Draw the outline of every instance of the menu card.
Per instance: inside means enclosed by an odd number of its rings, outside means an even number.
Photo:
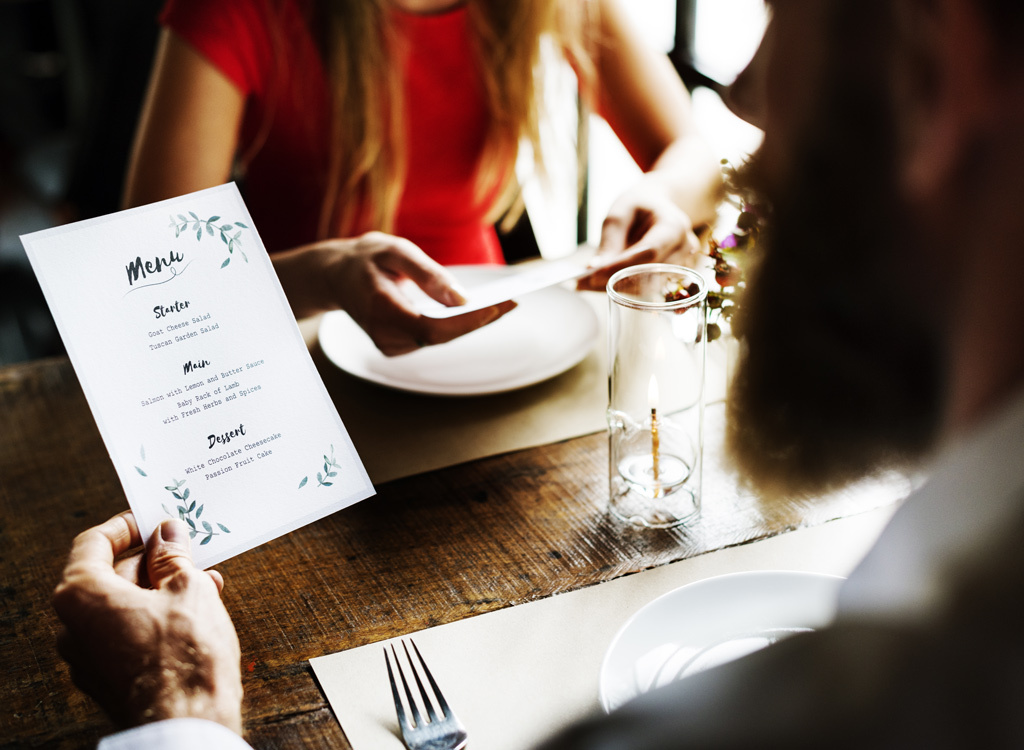
[[[21,237],[144,538],[165,518],[182,518],[190,528],[196,564],[208,567],[374,494],[373,488],[347,432],[313,364],[269,258],[234,183],[129,210]]]
[[[589,257],[572,256],[563,260],[538,262],[511,275],[487,282],[465,292],[465,303],[455,306],[445,306],[430,297],[411,281],[403,282],[402,288],[420,314],[429,317],[443,319],[475,311],[510,300],[562,283],[579,279],[594,270],[588,263]]]

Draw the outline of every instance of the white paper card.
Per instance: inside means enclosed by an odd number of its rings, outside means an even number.
[[[154,204],[21,237],[145,540],[165,517],[183,517],[193,529],[193,551],[197,564],[208,567],[374,494],[373,489],[345,428],[311,360],[269,258],[234,183]]]
[[[533,292],[562,283],[578,279],[592,271],[585,260],[575,256],[562,260],[541,262],[529,265],[526,270],[466,290],[466,304],[447,307],[429,297],[411,282],[406,283],[403,290],[410,298],[415,308],[421,315],[437,319],[447,318],[483,309],[502,302],[519,298]]]

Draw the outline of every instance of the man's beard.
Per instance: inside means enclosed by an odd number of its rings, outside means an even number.
[[[793,177],[781,183],[762,173],[756,156],[741,177],[747,189],[760,193],[770,210],[759,244],[762,252],[734,322],[743,346],[728,402],[727,446],[745,478],[765,497],[819,494],[880,470],[920,458],[935,440],[943,391],[943,353],[916,295],[914,264],[929,261],[924,241],[914,232],[897,188],[893,107],[884,85],[872,85],[864,71],[838,61],[830,67],[833,84],[823,99],[793,160]],[[948,288],[955,294],[954,278]]]

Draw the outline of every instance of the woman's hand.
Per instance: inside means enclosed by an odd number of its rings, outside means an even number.
[[[603,292],[610,277],[621,268],[640,263],[665,262],[691,266],[702,250],[689,216],[674,202],[660,185],[657,174],[649,173],[614,202],[602,225],[602,234],[598,252],[591,264],[596,270],[579,280],[578,289]]]
[[[603,225],[599,253],[594,261],[595,271],[578,283],[580,289],[603,290],[610,276],[617,270],[636,263],[665,261],[692,265],[700,247],[694,230],[714,223],[721,189],[721,172],[718,159],[695,125],[690,98],[668,57],[652,48],[630,21],[622,0],[598,0],[598,40],[591,97],[595,111],[606,120],[645,175],[614,203]]]
[[[413,282],[431,298],[447,306],[460,305],[466,301],[453,276],[409,240],[379,232],[370,232],[356,238],[324,241],[283,253],[274,258],[274,264],[297,317],[304,317],[328,310],[343,309],[361,326],[381,352],[389,356],[411,352],[423,346],[443,343],[495,321],[516,306],[513,301],[445,319],[434,319],[418,313],[402,289],[402,282]]]

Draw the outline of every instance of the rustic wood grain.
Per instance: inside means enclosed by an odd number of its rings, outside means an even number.
[[[242,647],[246,737],[257,748],[350,747],[313,677],[309,658],[587,586],[688,557],[892,503],[906,492],[905,483],[893,479],[824,499],[767,506],[740,489],[710,439],[705,468],[704,510],[699,524],[662,531],[632,529],[606,514],[607,438],[600,434],[451,467],[379,486],[377,496],[223,563],[225,603],[236,624]],[[0,689],[5,710],[0,713],[0,747],[86,748],[113,728],[97,708],[74,689],[53,645],[58,626],[48,601],[74,534],[128,507],[70,364],[61,358],[0,369],[0,645]],[[709,433],[721,415],[709,408]]]

